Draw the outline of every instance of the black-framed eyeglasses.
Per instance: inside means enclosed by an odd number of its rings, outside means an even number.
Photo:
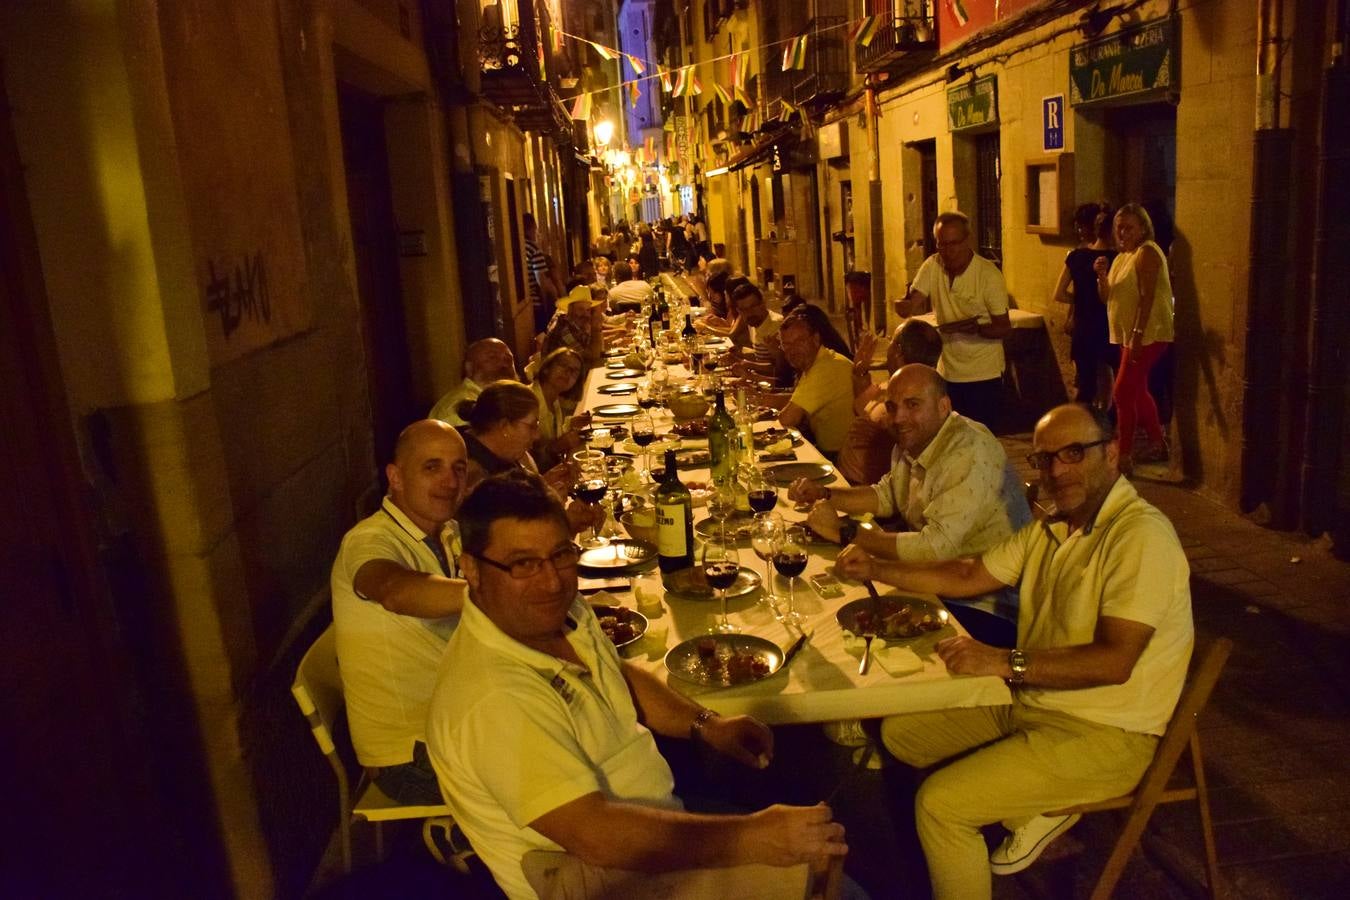
[[[1106,444],[1111,442],[1112,438],[1107,438],[1087,443],[1071,443],[1053,451],[1042,451],[1029,454],[1026,458],[1027,464],[1037,471],[1044,471],[1050,467],[1052,459],[1056,459],[1063,464],[1075,464],[1082,461],[1087,449]]]
[[[546,562],[551,564],[555,570],[559,572],[572,569],[577,566],[582,551],[576,544],[569,543],[546,557],[527,557],[505,564],[479,554],[469,553],[476,559],[509,574],[513,579],[522,580],[537,576]]]

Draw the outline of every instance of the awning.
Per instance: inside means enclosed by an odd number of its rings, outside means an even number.
[[[795,131],[789,128],[783,128],[760,139],[749,147],[734,155],[727,161],[726,168],[730,171],[735,171],[756,163],[770,154],[776,144],[782,143],[786,138],[790,138],[795,142],[796,138]]]

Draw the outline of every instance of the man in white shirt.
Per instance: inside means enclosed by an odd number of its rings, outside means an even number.
[[[750,815],[701,815],[684,812],[673,792],[672,773],[651,733],[700,739],[712,748],[757,769],[769,765],[773,750],[772,731],[748,716],[721,717],[668,687],[663,680],[621,659],[576,589],[578,556],[562,506],[535,475],[513,472],[488,478],[475,487],[460,509],[464,569],[472,596],[443,660],[427,729],[432,762],[454,816],[506,894],[513,899],[536,896],[527,876],[528,852],[563,850],[591,867],[654,873],[715,868],[734,878],[732,867],[749,863],[790,866],[844,854],[843,831],[824,804],[808,807],[773,806]],[[729,882],[719,892],[724,896],[748,896]],[[781,881],[783,873],[770,870],[758,876]],[[691,896],[687,885],[669,896]]]
[[[898,314],[905,317],[924,313],[931,305],[945,342],[938,370],[948,382],[954,410],[993,428],[997,414],[1005,361],[1002,340],[1011,330],[1006,289],[1002,273],[993,262],[975,254],[970,242],[969,218],[959,212],[940,212],[933,228],[938,251],[923,262],[906,297],[895,304]]]
[[[936,900],[990,898],[990,871],[1007,875],[1029,866],[1046,846],[1075,822],[1078,816],[1046,817],[1044,812],[1121,795],[1133,789],[1150,762],[1182,689],[1193,642],[1188,565],[1171,523],[1119,474],[1119,449],[1110,424],[1082,405],[1063,405],[1047,413],[1036,426],[1030,462],[1062,517],[1054,522],[1033,522],[981,556],[936,563],[881,562],[857,546],[844,549],[835,564],[844,577],[881,580],[909,591],[961,596],[1020,586],[1018,646],[1009,652],[959,635],[938,642],[936,650],[951,673],[1003,677],[1014,689],[1012,706],[961,709],[890,717],[883,722],[882,739],[893,756],[922,769],[956,758],[928,776],[916,796],[916,822]],[[980,827],[1000,821],[1012,832],[988,858]]]
[[[651,298],[653,291],[651,285],[640,277],[628,262],[618,262],[612,269],[613,285],[608,292],[608,298],[611,311],[617,313],[641,308]]]
[[[484,386],[494,381],[504,379],[517,380],[514,355],[506,343],[496,338],[486,338],[475,342],[466,349],[463,367],[464,379],[443,396],[430,411],[428,418],[437,419],[458,427],[466,424],[457,411],[459,404],[478,397]]]
[[[458,537],[453,521],[465,480],[467,457],[464,441],[455,429],[442,421],[427,419],[409,425],[397,439],[394,460],[385,468],[390,490],[378,511],[352,528],[344,538],[330,576],[337,649],[352,740],[360,763],[378,770],[374,781],[391,797],[403,803],[439,803],[439,793],[426,751],[424,732],[429,702],[445,644],[457,623],[468,590],[457,569]]]

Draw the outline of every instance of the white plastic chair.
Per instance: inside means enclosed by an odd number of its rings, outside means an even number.
[[[454,852],[447,859],[432,835],[436,829],[443,829],[446,842],[455,849],[450,837],[453,820],[446,804],[403,805],[388,797],[369,777],[369,772],[363,771],[353,791],[348,778],[348,765],[356,767],[354,749],[345,741],[340,748],[334,738],[334,727],[345,711],[343,692],[336,653],[335,628],[331,623],[309,648],[300,662],[292,688],[292,693],[336,779],[338,792],[340,841],[344,874],[352,870],[352,827],[357,821],[374,824],[377,857],[383,857],[383,823],[389,821],[423,819],[423,841],[435,859],[464,873],[469,872],[466,859],[474,853],[470,850]]]

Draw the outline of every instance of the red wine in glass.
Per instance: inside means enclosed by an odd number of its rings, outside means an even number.
[[[709,353],[704,356],[703,361],[703,367],[706,372],[713,372],[720,366],[720,360],[716,354]]]
[[[773,555],[773,563],[778,572],[785,577],[794,578],[800,575],[805,569],[807,562],[807,555],[803,552],[785,552],[781,551]]]
[[[644,409],[652,409],[659,405],[659,401],[656,397],[648,395],[638,398],[638,405]]]
[[[748,492],[748,501],[752,510],[757,513],[768,512],[774,508],[779,497],[776,490],[770,488],[752,490]]]
[[[632,439],[635,445],[645,448],[654,441],[655,435],[653,431],[644,431],[635,430],[632,435]]]
[[[606,479],[591,479],[578,483],[573,490],[573,495],[578,499],[586,503],[594,504],[599,502],[604,498],[607,488]]]
[[[739,572],[739,565],[734,562],[719,561],[705,563],[705,575],[709,584],[717,590],[726,590],[734,584]]]

